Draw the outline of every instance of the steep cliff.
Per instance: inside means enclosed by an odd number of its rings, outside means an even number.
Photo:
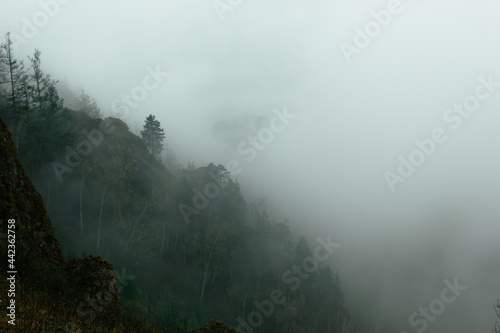
[[[0,217],[1,235],[0,246],[2,255],[1,264],[1,288],[0,300],[4,310],[8,304],[10,317],[2,311],[0,322],[0,331],[42,331],[53,332],[65,328],[76,331],[85,327],[101,314],[113,319],[118,315],[118,288],[112,265],[97,257],[91,256],[84,259],[79,258],[66,263],[56,238],[44,204],[40,195],[36,190],[19,160],[12,138],[5,123],[0,119]],[[90,311],[89,301],[95,299],[98,303],[94,311]]]

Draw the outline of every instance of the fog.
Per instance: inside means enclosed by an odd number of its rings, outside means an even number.
[[[339,271],[349,309],[372,327],[387,321],[395,332],[417,332],[417,326],[410,326],[408,317],[441,296],[446,280],[468,287],[429,324],[426,332],[490,332],[496,319],[493,307],[500,295],[499,235],[500,161],[498,157],[500,86],[486,81],[500,82],[500,48],[494,38],[500,27],[498,1],[356,1],[207,1],[68,1],[65,5],[55,1],[23,2],[4,0],[0,3],[1,32],[26,37],[15,52],[20,58],[41,49],[44,70],[75,89],[80,88],[96,99],[105,116],[117,116],[113,103],[137,87],[152,70],[162,72],[156,86],[121,118],[138,134],[147,115],[155,114],[165,130],[166,142],[184,165],[189,161],[200,167],[211,162],[225,165],[235,159],[241,168],[236,176],[249,202],[264,202],[273,220],[287,219],[295,231],[307,234],[311,245],[318,235],[329,235],[340,245],[331,264]],[[347,53],[344,42],[355,48],[356,30],[375,20],[372,13],[392,7],[395,12],[366,47],[358,47],[356,52]],[[419,153],[419,165],[391,186],[386,171],[398,176],[400,164],[419,148],[415,141],[427,143],[428,154]],[[267,137],[270,127],[274,136],[253,156],[241,153],[241,145],[251,136]],[[27,37],[26,21],[33,22],[45,3],[51,3],[52,16]],[[464,104],[470,95],[480,102],[473,112],[451,112],[455,104]],[[271,128],[272,119],[285,111],[291,116],[279,132]],[[216,10],[215,3],[226,4]]]

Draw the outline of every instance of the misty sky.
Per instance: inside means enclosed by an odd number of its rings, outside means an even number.
[[[500,133],[500,86],[480,89],[482,95],[489,94],[456,130],[445,112],[475,95],[481,78],[500,82],[499,1],[492,0],[435,2],[402,0],[387,25],[348,61],[340,43],[354,44],[356,31],[375,19],[370,12],[384,10],[394,1],[352,1],[246,0],[222,13],[215,10],[213,1],[76,1],[0,1],[1,36],[8,31],[20,37],[32,34],[18,47],[17,56],[24,59],[38,47],[42,52],[42,68],[56,79],[66,80],[71,87],[85,89],[98,103],[106,116],[112,115],[111,103],[142,83],[146,75],[157,68],[169,74],[123,119],[136,134],[149,113],[156,115],[165,130],[167,142],[182,163],[193,161],[197,166],[238,160],[243,171],[237,176],[249,201],[265,200],[272,216],[280,221],[288,217],[294,229],[309,234],[311,245],[317,235],[329,235],[341,245],[333,261],[341,275],[350,309],[373,321],[386,319],[399,329],[416,332],[408,323],[408,316],[440,295],[444,279],[457,280],[469,287],[430,325],[425,332],[490,332],[495,320],[493,305],[500,296],[500,164],[499,151]],[[398,173],[400,154],[406,159],[418,148],[414,141],[429,139],[437,127],[448,137],[404,180],[392,191],[384,176],[386,172]],[[248,163],[248,156],[238,153],[241,143],[268,127],[276,111],[285,109],[295,117]],[[43,19],[41,3],[54,13],[36,33],[26,27],[36,18]]]

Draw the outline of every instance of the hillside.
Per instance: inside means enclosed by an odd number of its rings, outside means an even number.
[[[170,330],[192,330],[212,318],[221,319],[236,326],[240,324],[236,319],[244,315],[247,302],[251,305],[280,285],[285,268],[310,251],[304,238],[295,247],[291,231],[285,224],[272,222],[267,215],[248,207],[240,193],[239,186],[221,166],[210,165],[192,170],[179,170],[177,177],[149,154],[141,139],[128,131],[127,125],[117,118],[93,119],[81,112],[70,111],[67,120],[76,143],[73,149],[68,149],[51,163],[35,168],[33,176],[40,192],[44,193],[57,238],[62,241],[62,252],[54,237],[42,200],[37,202],[29,216],[44,215],[43,233],[31,231],[31,235],[43,234],[47,239],[42,241],[26,237],[27,249],[38,243],[49,245],[40,248],[42,258],[50,257],[54,263],[62,267],[61,280],[83,265],[91,272],[94,266],[101,267],[120,294],[120,304],[125,311],[134,311],[150,324]],[[320,295],[313,291],[322,285],[332,290],[328,296],[333,307],[323,314],[348,315],[341,305],[342,299],[335,277],[325,268],[316,273],[313,280],[304,281],[307,288],[286,291],[291,301],[283,306],[278,323],[291,315],[298,324],[302,319],[296,315],[298,310]],[[207,193],[206,184],[217,187],[218,196],[211,198],[206,207],[195,203],[194,198],[201,193]],[[64,158],[70,152],[83,151],[84,138],[93,142],[92,150],[80,159],[72,157]],[[24,189],[17,199],[9,199],[4,202],[19,202],[35,193],[35,189]],[[2,148],[5,156],[16,156],[11,142]],[[112,262],[115,268],[94,255],[84,259],[76,257],[87,253],[99,255]],[[18,214],[30,212],[19,208],[19,204],[10,208]],[[16,221],[27,221],[23,216],[13,215]],[[13,188],[6,188],[6,193],[15,193]],[[21,163],[17,162],[15,170],[22,169]],[[13,169],[12,165],[5,165],[5,170]],[[4,137],[9,141],[10,136],[4,131]],[[188,209],[182,213],[181,204]],[[1,183],[12,184],[8,179]],[[288,327],[281,323],[284,331]],[[52,272],[50,277],[59,275]],[[118,292],[114,310],[118,302]],[[313,307],[323,304],[318,302]]]
[[[126,323],[119,324],[122,318],[118,305],[118,286],[113,270],[113,266],[99,257],[91,256],[66,262],[58,243],[54,236],[53,228],[41,197],[32,184],[17,155],[12,138],[5,123],[0,119],[0,202],[2,235],[8,233],[9,237],[1,238],[2,264],[2,290],[13,290],[12,297],[7,298],[7,293],[2,293],[0,297],[2,304],[10,304],[14,299],[15,313],[10,319],[15,326],[8,325],[6,316],[1,317],[2,331],[27,331],[34,330],[48,332],[55,332],[65,328],[81,326],[85,328],[85,321],[89,319],[80,315],[86,312],[82,308],[88,307],[88,299],[100,299],[101,312],[94,323],[96,329],[110,327],[122,327],[122,331],[126,331]],[[15,245],[14,260],[6,268],[7,244]],[[7,276],[14,277],[15,285],[9,285],[4,275],[8,270],[16,272]],[[8,229],[7,225],[15,226]]]
[[[7,268],[7,260],[2,260],[2,275],[8,271],[7,277],[15,277],[9,281],[6,277],[1,279],[2,290],[12,291],[13,294],[1,293],[0,304],[13,304],[11,316],[2,316],[0,323],[1,331],[24,332],[30,331],[51,332],[61,331],[68,332],[137,332],[168,331],[161,328],[149,326],[143,319],[122,311],[119,305],[119,289],[113,266],[99,257],[93,256],[66,261],[54,235],[53,228],[41,197],[32,184],[17,155],[12,138],[5,123],[0,118],[0,165],[2,172],[0,176],[0,210],[7,218],[1,220],[1,243],[2,259],[7,257],[7,244],[15,245],[14,261]],[[211,321],[205,326],[196,332],[232,332],[220,322]],[[15,225],[13,229],[6,225]]]
[[[161,159],[161,145],[153,150],[144,136],[139,137],[130,132],[127,124],[120,119],[102,116],[98,108],[76,111],[65,107],[53,80],[41,72],[38,51],[31,60],[33,68],[25,69],[13,62],[4,63],[13,74],[9,87],[0,85],[0,96],[10,96],[0,100],[0,115],[12,134],[12,139],[3,124],[4,188],[7,217],[19,223],[19,261],[25,264],[20,271],[20,318],[26,318],[26,325],[52,325],[47,331],[72,323],[86,331],[140,331],[191,332],[208,322],[206,330],[226,330],[220,322],[208,321],[214,318],[240,330],[250,332],[346,332],[356,330],[356,321],[345,308],[339,274],[332,266],[335,245],[329,236],[316,239],[316,244],[310,246],[305,238],[294,233],[286,222],[274,221],[263,208],[248,203],[237,181],[223,165],[214,163],[199,167],[189,164],[184,166]],[[145,121],[159,127],[151,114]],[[4,48],[8,54],[11,41],[8,36]],[[5,233],[8,223],[3,222],[1,230]],[[48,319],[37,319],[39,314],[48,315]],[[34,70],[36,75],[27,75],[29,70]],[[49,302],[57,297],[62,302]]]

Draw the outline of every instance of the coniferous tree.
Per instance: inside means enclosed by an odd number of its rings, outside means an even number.
[[[37,144],[38,150],[37,154],[40,162],[45,161],[47,162],[53,160],[54,156],[63,150],[66,145],[71,143],[70,140],[71,136],[65,127],[69,115],[63,105],[63,99],[60,97],[55,85],[57,81],[48,79],[44,81],[42,90],[43,92],[38,102],[41,107],[38,112],[36,122],[32,124],[34,130],[33,132],[34,140]]]
[[[18,146],[24,119],[26,111],[21,108],[22,101],[21,103],[20,89],[21,81],[26,72],[23,61],[20,62],[14,59],[13,48],[13,42],[10,36],[10,33],[6,33],[6,40],[0,47],[3,51],[3,55],[0,59],[3,64],[5,72],[4,73],[6,77],[6,83],[8,83],[8,90],[4,97],[5,97],[10,113],[10,120],[12,123],[14,130],[14,135],[16,138],[16,145]]]
[[[6,94],[4,90],[4,85],[9,82],[7,76],[8,72],[6,55],[3,46],[2,48],[0,44],[0,98],[5,98]]]
[[[78,111],[82,111],[89,115],[89,116],[93,118],[97,118],[101,117],[101,111],[94,99],[87,94],[83,89],[78,96],[76,100],[76,110]]]
[[[163,149],[163,141],[165,137],[164,130],[160,126],[160,121],[156,120],[154,115],[150,114],[145,121],[144,128],[141,132],[141,135],[149,150],[153,156],[157,157]]]
[[[33,84],[34,93],[35,109],[39,112],[41,112],[44,102],[44,96],[46,93],[47,88],[50,84],[50,77],[42,72],[41,67],[41,53],[37,48],[32,58],[28,56],[29,61],[30,60],[32,71],[31,77]]]
[[[33,110],[33,96],[34,88],[31,83],[30,78],[28,74],[23,74],[19,81],[18,93],[19,99],[19,105],[20,109],[25,110],[26,122],[28,125],[30,121],[30,115]]]
[[[166,151],[164,163],[168,170],[174,173],[174,174],[178,174],[179,171],[182,167],[181,163],[178,160],[175,154],[172,150],[167,143],[164,147]]]

